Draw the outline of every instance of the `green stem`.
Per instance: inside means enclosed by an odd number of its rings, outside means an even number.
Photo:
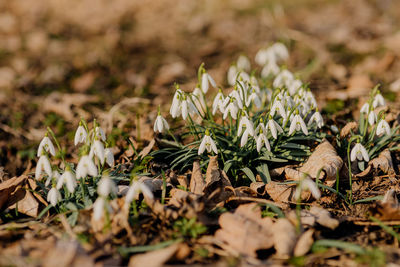
[[[50,133],[60,153],[61,158],[64,164],[65,166],[66,164],[66,163],[61,147],[54,133],[50,127],[47,127],[48,132]]]

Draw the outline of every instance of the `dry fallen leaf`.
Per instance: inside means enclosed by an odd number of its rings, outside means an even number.
[[[159,267],[164,266],[164,265],[167,261],[173,257],[173,256],[177,251],[179,247],[179,244],[175,243],[177,244],[172,244],[172,245],[165,248],[153,251],[148,252],[143,254],[135,255],[130,258],[128,266],[131,267],[140,267],[144,266],[149,267]]]
[[[269,196],[276,202],[281,202],[285,203],[290,202],[296,202],[295,195],[296,185],[294,184],[280,184],[277,182],[272,181],[265,185],[265,189]],[[308,191],[302,191],[301,194],[301,200],[304,201],[308,201],[311,199],[311,195],[310,191],[306,190]]]
[[[394,171],[392,159],[389,149],[386,149],[382,151],[377,158],[372,159],[369,163],[369,165],[372,165],[374,169],[378,170],[379,169],[383,171],[385,173],[394,174]]]
[[[348,97],[351,98],[355,98],[368,95],[368,94],[373,86],[373,84],[371,80],[368,75],[364,74],[355,74],[349,78],[348,83],[347,89]]]
[[[294,249],[294,256],[298,257],[299,256],[303,256],[308,253],[314,241],[313,237],[314,231],[314,229],[309,229],[300,236],[298,240]]]
[[[272,227],[273,223],[270,217],[261,218],[261,208],[254,203],[249,204],[244,204],[239,206],[234,213],[225,213],[220,216],[219,221],[221,228],[215,233],[215,237],[232,250],[239,255],[249,256],[254,258],[257,257],[256,251],[262,249],[270,249],[273,245],[273,236]]]
[[[386,193],[382,201],[381,202],[377,202],[374,206],[370,208],[370,211],[372,215],[382,221],[396,221],[400,220],[400,209],[399,202],[397,198],[396,191],[393,189],[389,189]]]
[[[205,186],[205,183],[202,175],[199,161],[195,160],[193,164],[193,168],[191,177],[190,182],[190,191],[196,194],[203,195],[203,190]]]
[[[312,206],[310,210],[310,213],[314,215],[316,218],[316,222],[321,225],[325,227],[329,228],[332,230],[336,229],[339,225],[339,221],[336,219],[332,218],[329,212],[329,211],[326,210],[322,208],[316,206]]]
[[[335,181],[337,172],[339,172],[343,165],[343,161],[338,155],[336,151],[332,145],[326,140],[318,145],[315,150],[303,166],[299,169],[300,171],[308,174],[315,179],[319,171],[322,170],[319,176],[319,179],[325,178],[329,181]]]
[[[273,224],[272,229],[273,234],[274,246],[279,257],[290,257],[293,253],[296,243],[297,238],[296,235],[296,230],[294,226],[288,219],[284,218],[280,218]]]
[[[343,138],[347,137],[351,132],[353,132],[355,133],[358,128],[358,123],[356,122],[349,122],[341,129],[340,133],[340,137]]]

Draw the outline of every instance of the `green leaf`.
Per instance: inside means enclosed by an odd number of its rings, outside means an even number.
[[[256,169],[261,178],[264,183],[270,183],[271,181],[271,179],[269,171],[268,165],[264,163],[264,164],[259,165]]]
[[[349,252],[358,254],[359,255],[363,255],[367,253],[365,249],[358,245],[338,240],[337,240],[321,239],[323,240],[319,240],[315,241],[312,247],[312,251],[315,251],[322,247],[333,247],[345,250]]]
[[[136,253],[152,251],[164,248],[169,246],[173,244],[182,242],[182,240],[180,237],[179,239],[173,240],[164,241],[154,245],[141,246],[127,247],[120,247],[117,249],[120,254],[124,256],[127,256],[132,253]]]
[[[253,173],[248,167],[245,167],[241,169],[252,182],[256,182],[256,181],[255,177]]]

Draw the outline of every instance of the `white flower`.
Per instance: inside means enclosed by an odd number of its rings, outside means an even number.
[[[256,138],[257,151],[260,152],[261,149],[263,145],[264,144],[267,150],[270,151],[271,151],[271,148],[268,140],[266,136],[263,131],[260,131],[259,135]]]
[[[107,164],[111,167],[115,166],[114,165],[114,155],[111,149],[110,148],[106,148],[105,151],[105,160]]]
[[[41,155],[38,161],[37,166],[35,172],[35,179],[38,180],[39,180],[41,175],[43,171],[49,176],[51,177],[52,175],[52,169],[49,160],[46,155]]]
[[[319,129],[320,128],[324,125],[324,123],[323,119],[321,115],[317,110],[311,117],[308,122],[307,125],[310,126],[314,121]]]
[[[248,132],[251,136],[254,136],[254,126],[253,122],[248,119],[245,115],[241,117],[239,124],[237,136],[240,136],[242,132],[243,127],[245,127]]]
[[[142,193],[146,199],[153,199],[154,197],[152,191],[148,188],[150,187],[146,186],[143,182],[135,181],[133,181],[131,185],[130,186],[125,198],[125,205],[129,205],[133,200],[137,200],[139,196],[140,193]]]
[[[305,93],[304,99],[305,97],[305,101],[309,106],[313,107],[317,107],[317,103],[315,98],[311,91],[312,90],[307,90]]]
[[[252,101],[253,101],[256,107],[259,108],[261,107],[261,100],[259,96],[253,88],[252,92],[248,98],[246,102],[246,106],[249,107]]]
[[[93,158],[88,155],[84,155],[86,156],[82,156],[77,166],[76,171],[76,177],[77,179],[84,178],[89,174],[89,175],[93,176],[93,177],[98,175],[98,172],[96,167],[92,159]]]
[[[99,220],[104,216],[104,212],[107,211],[108,213],[112,213],[113,211],[111,205],[102,197],[98,197],[93,205],[93,218],[95,221]]]
[[[51,155],[55,156],[55,149],[49,137],[47,136],[45,136],[41,141],[39,145],[37,153],[37,157],[43,156],[42,155],[44,150],[51,154]]]
[[[288,88],[289,94],[293,96],[294,95],[295,95],[297,91],[301,88],[302,84],[302,82],[300,80],[296,79],[297,80],[293,80],[289,85]]]
[[[298,131],[302,130],[302,132],[306,135],[308,135],[308,130],[305,124],[303,119],[301,118],[299,114],[296,114],[291,122],[290,128],[289,131],[289,135],[290,135],[295,132],[293,131]]]
[[[374,125],[375,124],[377,120],[377,116],[373,110],[368,114],[368,121],[370,125]]]
[[[276,63],[277,59],[275,54],[273,50],[271,49],[260,49],[257,53],[255,57],[255,61],[258,65],[263,66],[267,64],[268,63],[272,62]]]
[[[212,150],[215,154],[218,154],[217,148],[215,143],[209,134],[208,130],[206,130],[205,135],[203,138],[201,143],[199,147],[198,154],[199,155],[201,155],[206,149],[209,154]]]
[[[174,95],[172,103],[170,109],[170,113],[173,118],[180,116],[181,112],[181,107],[180,109],[182,98],[183,92],[181,89],[177,89]]]
[[[288,59],[289,55],[289,53],[285,45],[279,42],[278,42],[274,44],[269,48],[275,53],[276,58],[281,61],[285,61]]]
[[[243,104],[242,99],[243,101],[242,95],[239,93],[237,88],[235,88],[235,89],[231,91],[227,98],[225,98],[224,103],[224,107],[225,105],[226,107],[230,100],[232,103],[233,99],[237,104],[240,109],[243,109]]]
[[[237,76],[238,74],[238,70],[236,66],[235,65],[231,65],[229,69],[228,68],[227,78],[228,84],[232,86],[235,85]]]
[[[359,161],[366,160],[364,161],[369,162],[369,157],[368,153],[365,148],[361,143],[357,143],[353,148],[351,151],[350,157],[351,161],[355,161],[356,159]]]
[[[82,125],[79,125],[79,126],[75,134],[74,141],[75,146],[79,143],[85,143],[87,138],[87,133],[85,129]]]
[[[264,66],[261,71],[261,77],[266,78],[272,75],[277,75],[279,73],[280,69],[278,65],[277,65],[275,61],[268,61],[268,63],[264,65]]]
[[[105,152],[103,143],[99,140],[96,139],[92,145],[89,156],[92,157],[94,155],[98,158],[102,165],[104,164],[105,158]]]
[[[273,82],[273,87],[278,88],[289,85],[293,82],[294,78],[293,74],[289,71],[285,69],[286,70],[282,70],[276,77]]]
[[[103,197],[106,197],[111,193],[117,194],[117,190],[118,191],[115,184],[112,180],[108,175],[104,175],[101,179],[98,184],[97,191],[98,194]]]
[[[251,65],[249,60],[246,56],[242,55],[241,55],[238,57],[237,64],[238,69],[248,72],[251,70]]]
[[[184,94],[183,99],[181,102],[181,106],[180,106],[182,114],[182,118],[185,120],[187,119],[188,115],[198,114],[198,112],[196,108],[192,102],[193,101],[189,101],[189,99]]]
[[[224,113],[224,98],[223,94],[221,90],[219,90],[218,94],[215,96],[212,107],[212,113],[214,116],[217,110],[218,110],[222,113]]]
[[[201,87],[204,94],[207,93],[207,92],[209,88],[209,83],[215,88],[217,87],[215,82],[213,78],[207,73],[203,73],[202,76]]]
[[[192,103],[194,104],[197,110],[204,114],[206,109],[206,104],[204,99],[204,95],[200,88],[196,87],[192,93],[191,96]]]
[[[379,136],[383,134],[390,135],[391,131],[389,124],[383,119],[381,119],[377,126],[376,133],[377,136]]]
[[[240,146],[242,147],[246,145],[249,136],[254,136],[254,129],[253,131],[250,127],[246,127],[245,131],[244,131],[242,136],[241,138],[241,142]]]
[[[162,133],[169,130],[169,126],[167,121],[160,115],[158,115],[155,121],[154,126],[154,132],[157,133],[157,132]]]
[[[370,104],[366,103],[361,107],[360,112],[360,113],[367,114],[369,113],[369,105]]]
[[[223,117],[224,121],[227,117],[229,113],[230,114],[232,118],[236,120],[237,119],[237,115],[239,110],[237,105],[237,101],[231,101],[227,107],[226,107],[224,111]]]
[[[301,192],[305,190],[309,190],[315,199],[319,199],[321,197],[321,193],[317,186],[315,182],[309,178],[304,178],[306,179],[301,180],[298,187],[296,189],[295,194],[295,198],[296,200],[300,200],[301,194]]]
[[[95,129],[95,135],[98,139],[99,137],[104,143],[106,140],[106,136],[102,128],[98,126]]]
[[[285,120],[287,119],[287,117],[284,106],[283,105],[279,98],[276,98],[271,108],[270,113],[271,116],[274,117],[276,112],[278,112],[281,117]]]
[[[51,203],[51,205],[56,206],[58,202],[62,200],[62,198],[60,192],[54,187],[52,187],[50,191],[48,193],[47,197],[47,201]]]
[[[271,118],[270,118],[267,123],[265,128],[266,128],[267,132],[269,128],[269,130],[274,139],[277,139],[277,132],[282,133],[283,133],[283,130],[279,124]]]
[[[67,188],[70,193],[74,193],[77,184],[75,176],[71,170],[72,169],[67,168],[58,181],[57,184],[56,188],[59,189],[64,185],[62,184],[66,184]]]
[[[383,97],[380,93],[376,94],[375,96],[372,104],[374,108],[381,106],[385,106],[385,101]]]
[[[54,170],[51,176],[48,176],[46,182],[45,181],[45,186],[49,186],[49,185],[53,178],[57,181],[59,181],[60,177],[60,175],[58,171]]]

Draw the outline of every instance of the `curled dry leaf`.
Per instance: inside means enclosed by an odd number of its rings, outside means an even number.
[[[290,202],[296,202],[295,195],[294,193],[296,189],[296,185],[290,184],[280,184],[277,182],[271,181],[271,182],[265,185],[265,189],[269,196],[276,202],[281,202],[285,203]],[[311,198],[311,193],[308,191],[302,191],[301,196],[301,200],[304,201],[309,201]]]
[[[316,206],[312,206],[310,210],[310,213],[314,215],[316,218],[316,222],[321,225],[325,227],[329,228],[332,230],[336,229],[339,225],[339,221],[336,219],[332,218],[329,212],[329,211],[326,210],[322,208]]]
[[[322,143],[317,146],[315,150],[309,158],[305,163],[299,170],[304,173],[308,174],[314,178],[317,178],[318,173],[321,169],[323,173],[320,173],[319,178],[320,179],[324,177],[329,181],[336,180],[336,173],[339,172],[343,165],[343,161],[338,155],[336,151],[332,145],[325,139]]]
[[[369,163],[369,165],[372,165],[374,169],[378,170],[379,169],[383,171],[385,173],[394,174],[394,171],[392,159],[389,149],[386,149],[382,151],[377,158],[372,159]]]
[[[266,191],[265,190],[265,183],[263,182],[253,182],[250,184],[250,188],[254,191],[258,193],[260,195],[264,195]]]
[[[299,257],[299,256],[303,256],[308,253],[314,241],[313,237],[314,231],[314,229],[309,229],[300,236],[298,240],[294,249],[294,256]]]
[[[135,255],[131,257],[128,266],[131,267],[139,267],[143,266],[150,267],[159,267],[164,266],[164,265],[168,260],[172,258],[177,251],[179,247],[178,243],[174,244],[172,244],[172,245],[165,248],[153,251],[148,252],[143,254]]]
[[[280,218],[273,224],[272,228],[273,234],[274,246],[279,257],[290,257],[293,253],[294,248],[296,244],[297,237],[296,236],[296,230],[294,226],[288,219],[284,218]]]
[[[254,203],[241,205],[239,206],[234,213],[225,213],[220,216],[219,221],[221,228],[215,233],[215,237],[225,245],[229,247],[229,250],[233,251],[238,254],[255,258],[257,256],[256,251],[262,249],[270,249],[274,244],[272,227],[273,223],[271,218],[267,217],[265,218],[261,218],[261,208]]]
[[[203,195],[203,191],[205,186],[205,182],[202,175],[201,170],[200,164],[198,160],[195,160],[193,164],[193,168],[191,177],[190,181],[190,185],[189,187],[191,192],[196,194]]]
[[[396,221],[400,220],[400,207],[399,202],[397,198],[396,191],[393,189],[389,189],[386,193],[382,201],[381,202],[377,202],[374,206],[370,208],[370,211],[372,215],[382,221]]]
[[[145,157],[150,153],[154,146],[156,142],[154,138],[153,138],[146,147],[145,146],[139,154],[140,157],[143,158]]]
[[[355,132],[358,128],[358,123],[356,122],[350,122],[348,123],[344,126],[340,132],[340,137],[342,138],[346,138],[351,132]]]

